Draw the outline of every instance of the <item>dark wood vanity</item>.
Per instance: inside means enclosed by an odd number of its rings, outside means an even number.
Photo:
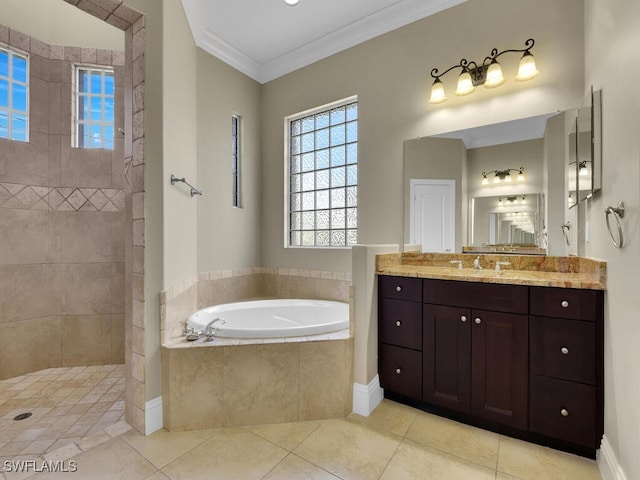
[[[379,377],[386,397],[471,424],[534,442],[593,457],[603,435],[603,290],[491,283],[384,275],[378,275],[379,326]]]

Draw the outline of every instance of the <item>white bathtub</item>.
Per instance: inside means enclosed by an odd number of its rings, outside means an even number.
[[[349,307],[347,303],[321,300],[295,299],[274,299],[224,304],[210,307],[200,310],[189,317],[187,326],[199,331],[203,329],[211,321],[217,318],[223,318],[226,323],[216,322],[217,331],[215,335],[219,337],[242,338],[274,338],[304,336],[322,334],[343,330],[349,328]]]

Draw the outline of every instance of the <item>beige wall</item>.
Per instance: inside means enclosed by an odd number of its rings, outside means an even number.
[[[198,272],[204,272],[220,269],[235,269],[262,265],[261,252],[260,207],[261,187],[260,120],[260,84],[198,48],[197,57],[197,80],[198,186],[206,193],[198,201]],[[231,139],[231,114],[241,115],[240,171],[241,175],[241,208],[232,207]]]
[[[349,269],[348,251],[309,251],[283,248],[284,206],[283,118],[288,115],[354,94],[359,97],[359,243],[400,243],[402,239],[402,142],[408,139],[536,115],[576,107],[583,97],[583,8],[581,0],[532,2],[500,0],[470,1],[379,37],[266,84],[263,90],[263,218],[264,264],[270,266],[315,268],[319,265],[329,265],[332,270]],[[478,89],[472,97],[456,98],[452,94],[447,104],[431,106],[427,102],[431,81],[428,73],[432,67],[445,68],[463,58],[483,58],[494,47],[501,49],[520,47],[529,36],[536,39],[534,51],[541,75],[527,85],[510,80],[498,90]],[[514,76],[519,58],[505,55],[504,69],[507,76]],[[456,76],[452,74],[445,81],[445,87],[451,90]]]
[[[1,0],[0,7],[2,12],[0,23],[11,26],[15,29],[51,45],[61,45],[98,48],[102,49],[124,51],[124,36],[121,30],[110,25],[96,18],[61,0]],[[73,28],[68,27],[73,24]]]
[[[640,121],[640,96],[630,92],[629,85],[640,84],[640,66],[637,61],[637,53],[640,46],[640,3],[627,0],[610,0],[606,2],[586,0],[586,55],[585,84],[602,90],[603,124],[603,177],[602,192],[588,202],[586,219],[590,225],[590,242],[585,243],[586,255],[607,261],[608,283],[605,309],[605,433],[628,480],[640,477],[640,457],[637,452],[640,441],[640,377],[638,367],[640,363],[640,335],[638,283],[640,267],[640,224],[638,220],[640,165],[640,137],[637,132]],[[608,237],[603,212],[605,206],[614,205],[624,200],[627,211],[623,220],[625,243],[624,249],[615,249]]]

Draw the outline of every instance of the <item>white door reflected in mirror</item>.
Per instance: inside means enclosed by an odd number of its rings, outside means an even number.
[[[444,253],[451,253],[455,251],[455,180],[411,179],[410,184],[411,211],[410,216],[410,242],[414,244],[421,244],[421,252]]]

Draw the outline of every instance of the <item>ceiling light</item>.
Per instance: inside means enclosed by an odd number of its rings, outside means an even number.
[[[461,72],[458,78],[457,87],[455,94],[459,96],[468,95],[474,91],[476,86],[483,85],[488,88],[494,88],[503,84],[505,80],[502,72],[502,68],[497,58],[505,53],[514,52],[524,52],[520,62],[516,80],[523,81],[532,79],[539,75],[531,50],[535,42],[532,38],[526,40],[524,49],[510,49],[499,52],[496,48],[492,49],[491,54],[484,59],[481,64],[462,58],[458,64],[452,66],[440,73],[438,68],[432,68],[430,77],[434,78],[429,103],[435,104],[445,102],[446,96],[440,78],[452,70],[460,68]],[[433,91],[438,92],[435,96]],[[289,2],[294,0],[284,0]]]
[[[300,0],[284,0],[285,3],[289,6],[297,6],[299,4]]]

